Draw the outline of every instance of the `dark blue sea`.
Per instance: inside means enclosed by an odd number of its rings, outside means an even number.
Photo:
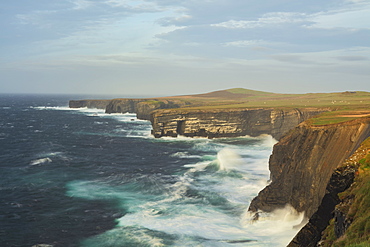
[[[69,99],[84,99],[90,96],[22,95],[2,95],[0,100],[0,246],[12,246],[31,247],[38,244],[60,247],[78,246],[87,247],[196,246],[285,246],[297,231],[291,228],[302,219],[300,215],[292,216],[289,208],[276,213],[263,215],[260,221],[253,223],[247,211],[250,201],[269,181],[268,159],[275,140],[270,136],[211,139],[182,137],[154,139],[151,135],[151,122],[136,119],[136,114],[105,114],[103,109],[68,109]]]

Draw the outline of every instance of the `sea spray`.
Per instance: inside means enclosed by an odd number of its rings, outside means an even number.
[[[297,212],[291,205],[287,204],[285,207],[277,209],[272,212],[258,212],[258,218],[256,218],[255,212],[251,212],[247,210],[244,213],[241,217],[241,224],[247,229],[253,228],[255,230],[255,234],[263,238],[269,237],[273,237],[273,243],[276,243],[276,246],[286,246],[301,228],[303,224],[302,223],[307,221],[304,216],[304,212]],[[271,245],[265,245],[268,246],[273,246]]]
[[[87,241],[89,243],[98,241],[101,246],[119,246],[125,243],[125,246],[136,246],[138,239],[136,233],[144,234],[145,238],[141,240],[139,246],[150,246],[149,243],[167,246],[278,246],[286,245],[286,235],[293,236],[295,231],[292,226],[302,219],[296,219],[293,211],[289,208],[268,215],[260,222],[253,225],[245,224],[244,213],[247,209],[250,201],[267,183],[267,174],[261,171],[266,170],[267,158],[261,163],[261,159],[256,157],[262,154],[258,146],[234,147],[229,144],[204,140],[191,140],[187,139],[183,142],[193,142],[199,149],[208,151],[199,162],[184,165],[187,170],[175,177],[175,181],[168,183],[162,194],[157,194],[155,199],[145,200],[145,195],[141,195],[139,191],[132,194],[144,199],[141,204],[136,204],[134,209],[128,209],[128,213],[118,220],[117,228]],[[185,152],[177,152],[170,156],[192,161],[197,158],[190,150]],[[116,234],[126,237],[120,242],[117,238],[115,244],[106,245],[107,239],[111,237]],[[200,145],[205,143],[212,144],[211,148]],[[258,168],[258,173],[253,172],[254,167]],[[259,144],[267,147],[266,142]],[[210,169],[216,165],[218,169]],[[173,142],[180,142],[174,138]],[[265,168],[259,167],[262,163]],[[130,241],[129,236],[134,236]],[[167,144],[172,140],[166,140]],[[215,155],[209,155],[216,151]],[[244,151],[251,148],[252,150]],[[141,183],[145,182],[135,181]]]
[[[233,150],[229,148],[225,148],[218,152],[217,157],[219,165],[219,169],[223,171],[226,171],[231,170],[237,168],[242,164],[242,160],[240,156]]]
[[[48,158],[42,158],[34,160],[31,161],[30,164],[32,166],[44,164],[51,163],[52,161],[51,159],[47,157]]]

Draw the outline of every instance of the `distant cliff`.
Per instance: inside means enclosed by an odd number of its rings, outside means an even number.
[[[306,217],[310,218],[318,208],[326,192],[326,188],[334,170],[347,158],[353,153],[366,138],[370,136],[370,118],[360,118],[356,120],[343,123],[323,126],[313,126],[305,122],[296,127],[283,137],[280,140],[274,147],[269,163],[269,167],[271,174],[271,183],[256,196],[251,203],[249,210],[253,212],[264,211],[270,212],[277,208],[281,208],[288,204],[292,205],[298,212],[305,212]]]
[[[69,107],[72,108],[82,108],[84,107],[89,108],[106,109],[107,105],[109,104],[111,100],[70,100],[69,103]]]
[[[269,134],[278,139],[285,133],[296,126],[300,123],[320,113],[331,110],[328,108],[306,108],[284,109],[262,108],[251,108],[247,109],[243,108],[209,109],[189,109],[185,106],[192,104],[186,101],[173,99],[115,99],[111,100],[82,100],[70,101],[70,107],[75,108],[81,107],[96,108],[105,108],[106,113],[125,113],[127,112],[136,113],[138,118],[151,121],[153,129],[153,135],[157,138],[164,136],[169,136],[174,137],[181,135],[191,137],[198,136],[211,138],[224,137],[231,137],[248,135],[253,136],[258,136],[262,134]]]
[[[170,136],[175,137],[179,135],[190,137],[198,136],[211,138],[243,136],[247,135],[254,136],[258,136],[262,134],[269,134],[278,139],[285,133],[296,126],[300,123],[320,113],[329,110],[327,109],[308,108],[304,109],[270,109],[259,108],[255,109],[218,109],[196,110],[180,109],[158,110],[153,112],[150,119],[153,127],[153,134],[155,137]]]
[[[139,119],[148,120],[151,118],[150,116],[153,111],[158,109],[179,108],[185,106],[186,102],[178,100],[158,99],[112,99],[106,107],[106,113],[124,113],[128,112],[132,113],[136,113]]]

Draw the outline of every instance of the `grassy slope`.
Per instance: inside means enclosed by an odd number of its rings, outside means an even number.
[[[323,125],[343,122],[370,115],[370,93],[361,91],[353,92],[331,93],[288,94],[280,94],[251,90],[240,88],[233,88],[235,89],[224,90],[203,94],[158,98],[155,103],[157,103],[163,100],[173,100],[186,102],[186,107],[181,108],[182,111],[187,110],[227,109],[250,108],[275,108],[280,109],[303,108],[326,108],[331,111],[320,115],[320,116],[311,120],[311,124],[316,125]]]
[[[353,246],[361,247],[370,246],[370,193],[370,138],[367,138],[362,144],[359,150],[362,150],[362,154],[358,155],[348,165],[360,166],[359,171],[352,186],[340,195],[341,200],[349,199],[349,202],[340,206],[342,212],[346,212],[347,216],[353,219],[353,221],[346,232],[345,235],[337,239],[334,233],[334,220],[332,220],[329,226],[324,233],[325,239],[323,246],[332,246],[336,247]],[[353,198],[352,201],[348,198]]]

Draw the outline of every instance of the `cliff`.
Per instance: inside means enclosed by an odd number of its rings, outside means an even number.
[[[191,137],[200,136],[209,138],[269,134],[279,141],[274,147],[269,163],[271,175],[271,183],[252,200],[249,209],[257,216],[260,211],[270,212],[278,208],[282,208],[289,204],[299,212],[304,212],[309,222],[289,245],[292,246],[315,246],[330,219],[335,208],[338,221],[336,231],[342,234],[348,226],[348,216],[335,206],[341,201],[338,193],[350,187],[356,173],[352,166],[340,167],[344,160],[349,157],[370,134],[370,92],[347,92],[341,93],[296,95],[276,94],[243,89],[231,89],[204,94],[163,98],[139,99],[90,100],[70,101],[70,107],[84,107],[105,108],[107,113],[123,113],[128,112],[137,113],[138,118],[151,121],[153,128],[152,132],[155,137],[170,136],[175,137],[179,135]],[[345,205],[350,204],[355,195],[351,195],[347,201],[342,200]],[[357,207],[354,211],[360,211]]]
[[[322,112],[337,111],[351,104],[351,108],[356,107],[361,109],[367,106],[370,98],[370,93],[364,92],[352,92],[321,94],[278,94],[238,88],[224,90],[203,94],[167,97],[139,99],[88,100],[70,100],[70,108],[84,107],[105,108],[107,113],[136,113],[138,118],[151,121],[153,128],[153,135],[158,138],[164,136],[170,136],[174,137],[181,135],[192,137],[199,136],[212,138],[217,137],[230,137],[247,135],[256,136],[263,134],[271,134],[274,138],[278,139],[285,133],[300,123]]]
[[[282,135],[302,122],[322,112],[330,111],[329,107],[315,108],[280,108],[262,107],[244,108],[232,106],[224,108],[221,103],[217,108],[217,103],[212,109],[206,109],[204,101],[192,101],[181,99],[149,98],[151,99],[123,99],[101,100],[71,100],[68,105],[72,108],[78,108],[83,107],[105,109],[105,113],[136,113],[138,118],[151,121],[153,129],[152,133],[157,138],[164,136],[176,137],[179,135],[190,137],[198,136],[211,138],[243,136],[247,135],[254,136],[258,136],[262,134],[271,134],[275,139],[279,139]],[[198,105],[198,109],[193,107]],[[190,106],[193,108],[186,108]]]
[[[292,205],[298,212],[305,212],[306,217],[309,218],[316,212],[326,192],[326,188],[334,170],[359,147],[359,146],[370,134],[370,118],[359,118],[359,119],[342,123],[322,126],[314,126],[307,122],[302,123],[287,134],[274,146],[272,154],[269,161],[269,167],[271,174],[271,183],[259,193],[257,197],[253,199],[250,205],[249,210],[253,212],[263,211],[270,212],[277,208],[281,208],[288,204]]]
[[[124,113],[128,112],[132,113],[136,113],[139,119],[148,120],[150,119],[150,116],[153,111],[158,109],[179,108],[185,106],[186,102],[179,100],[157,99],[152,98],[150,99],[112,99],[106,107],[106,113]]]
[[[318,209],[312,216],[309,221],[300,231],[290,243],[288,247],[296,247],[300,246],[315,247],[319,243],[320,246],[332,246],[336,242],[339,246],[343,246],[343,241],[346,245],[365,242],[367,247],[370,243],[370,239],[368,237],[370,233],[370,229],[366,229],[366,223],[370,216],[370,212],[368,209],[370,205],[370,196],[368,192],[370,187],[370,138],[367,138],[350,158],[346,159],[342,165],[334,171],[327,186],[325,195]]]
[[[348,189],[342,193],[339,194],[340,203],[335,208],[333,214],[334,216],[329,225],[324,232],[320,242],[321,247],[331,246],[335,247],[346,246],[370,246],[370,192],[370,138],[368,138],[348,161],[346,166],[351,166],[356,168],[354,181]]]
[[[72,108],[82,108],[84,107],[89,108],[106,109],[107,106],[111,100],[70,100],[69,103],[69,107]]]
[[[235,109],[208,109],[202,110],[192,109],[194,110],[184,109],[158,110],[153,112],[150,119],[153,127],[153,135],[158,138],[164,136],[170,136],[175,137],[179,135],[190,137],[199,136],[211,138],[220,137],[230,137],[250,135],[251,136],[258,136],[262,134],[271,134],[275,139],[279,139],[282,135],[302,122],[322,112],[328,111],[328,109],[309,108],[299,109],[277,109],[261,108],[243,109],[237,108]]]

